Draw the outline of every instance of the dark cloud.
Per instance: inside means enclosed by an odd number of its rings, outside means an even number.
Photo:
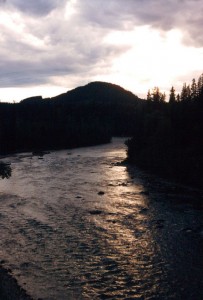
[[[108,71],[115,57],[127,51],[130,46],[122,44],[122,40],[116,45],[105,42],[106,35],[116,30],[121,31],[131,30],[140,25],[147,25],[165,32],[176,28],[182,30],[185,43],[199,47],[203,46],[203,36],[201,32],[203,24],[203,0],[184,0],[180,1],[174,0],[68,0],[37,0],[33,1],[17,0],[0,0],[1,8],[6,7],[4,11],[11,19],[12,26],[1,25],[0,40],[1,45],[0,50],[0,87],[31,85],[48,83],[54,76],[68,76],[74,78],[79,77],[92,79],[95,75],[102,74]],[[69,14],[66,6],[69,2],[73,4],[73,14]],[[12,18],[13,12],[19,13]]]
[[[137,1],[140,3],[138,11],[136,15],[137,19],[142,25],[147,23],[153,27],[161,29],[165,31],[176,28],[181,30],[183,34],[183,38],[185,43],[192,45],[202,47],[203,45],[203,37],[201,33],[201,29],[203,25],[203,20],[202,16],[203,12],[203,2],[200,0],[186,0],[180,1],[172,0],[164,1],[158,0],[152,1],[142,0],[142,5],[140,0]]]
[[[180,1],[174,0],[165,0],[167,1],[159,0],[107,0],[109,1],[97,0],[93,1],[89,0],[84,1],[80,0],[78,3],[78,9],[81,15],[87,22],[91,22],[96,26],[102,26],[111,29],[128,30],[137,25],[149,25],[163,31],[167,31],[176,28],[181,30],[184,34],[184,41],[198,46],[203,46],[203,36],[201,32],[203,24],[203,0],[184,0]]]
[[[74,76],[78,74],[84,77],[92,76],[99,73],[105,72],[109,67],[113,58],[129,48],[121,45],[114,46],[103,42],[104,34],[103,29],[93,28],[87,24],[86,25],[74,20],[61,20],[61,16],[60,12],[55,14],[55,18],[50,17],[44,23],[39,19],[35,20],[27,18],[24,24],[23,31],[17,32],[10,29],[5,26],[0,38],[4,47],[0,49],[1,60],[0,63],[0,87],[19,86],[39,84],[43,84],[51,81],[53,77],[62,76]]]
[[[48,14],[53,10],[60,6],[62,6],[68,1],[62,0],[36,0],[32,1],[18,0],[6,0],[8,1],[3,1],[7,3],[8,7],[11,7],[20,11],[26,14],[37,16],[43,16]]]

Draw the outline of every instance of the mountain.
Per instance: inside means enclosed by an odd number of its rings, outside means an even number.
[[[93,82],[84,86],[76,88],[58,96],[44,99],[40,96],[36,96],[22,100],[20,103],[0,105],[0,153],[5,153],[19,151],[24,151],[42,149],[57,149],[91,145],[102,143],[109,142],[113,135],[120,136],[128,136],[132,134],[135,124],[135,113],[137,109],[142,101],[132,93],[117,85],[103,82]]]
[[[57,96],[53,98],[52,99],[52,100],[59,101],[63,101],[76,102],[74,101],[83,102],[89,102],[93,101],[99,103],[116,103],[120,105],[125,104],[125,105],[132,104],[134,105],[137,100],[138,102],[138,97],[136,96],[132,93],[117,85],[109,83],[96,81],[98,82],[93,82],[88,84],[84,86],[78,87],[66,93]]]
[[[51,101],[53,105],[53,102],[59,102],[65,104],[70,103],[74,104],[81,103],[85,103],[83,102],[89,103],[91,102],[103,104],[113,104],[124,105],[135,105],[140,99],[135,95],[132,92],[128,91],[121,87],[117,85],[109,83],[96,81],[97,82],[92,82],[84,86],[81,86],[62,94],[55,96],[55,97],[43,99],[41,96],[35,96],[24,99],[19,103],[28,104],[37,104],[43,101]]]

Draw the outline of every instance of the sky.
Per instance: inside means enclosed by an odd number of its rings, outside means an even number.
[[[162,92],[168,93],[172,84],[179,93],[184,82],[190,84],[193,78],[197,79],[203,72],[203,36],[202,32],[203,24],[203,0],[32,0],[0,0],[0,100],[4,102],[17,102],[30,96],[41,95],[45,97],[51,97],[87,83],[94,81],[104,81],[117,84],[130,91],[142,98],[146,96],[148,89],[158,86]]]

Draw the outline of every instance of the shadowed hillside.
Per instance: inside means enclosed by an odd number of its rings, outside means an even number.
[[[132,93],[128,91],[117,85],[104,82],[93,82],[86,85],[87,86],[78,87],[66,93],[57,96],[51,99],[56,101],[67,102],[86,102],[92,103],[91,102],[103,104],[117,104],[126,106],[127,105],[134,105],[135,100],[138,100],[138,97],[137,97]]]
[[[73,90],[55,97],[44,99],[40,96],[28,98],[23,100],[19,103],[12,104],[4,103],[0,103],[0,153],[6,153],[18,151],[24,151],[44,149],[57,149],[91,145],[109,142],[113,135],[122,136],[129,136],[132,134],[135,121],[135,112],[141,101],[138,97],[116,85],[102,82],[94,82],[85,86],[77,88]]]

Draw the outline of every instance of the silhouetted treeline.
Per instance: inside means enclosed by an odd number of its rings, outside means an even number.
[[[165,102],[165,95],[161,93],[156,86],[152,92],[148,90],[147,99],[143,104],[140,111],[136,110],[136,124],[132,139],[127,141],[128,151],[127,149],[128,160],[162,175],[170,177],[184,183],[189,183],[203,188],[203,75],[201,75],[197,81],[193,79],[191,85],[184,84],[181,93],[176,95],[174,87],[170,89],[169,102]]]
[[[137,107],[141,101],[134,95],[118,86],[112,84],[100,82],[95,82],[82,87],[80,87],[66,93],[50,99],[43,99],[39,96],[26,99],[18,103],[8,104],[10,103],[0,103],[0,154],[5,154],[18,151],[32,151],[39,150],[68,148],[91,145],[109,142],[113,135],[122,136],[131,136],[133,131],[135,118],[134,113]]]

